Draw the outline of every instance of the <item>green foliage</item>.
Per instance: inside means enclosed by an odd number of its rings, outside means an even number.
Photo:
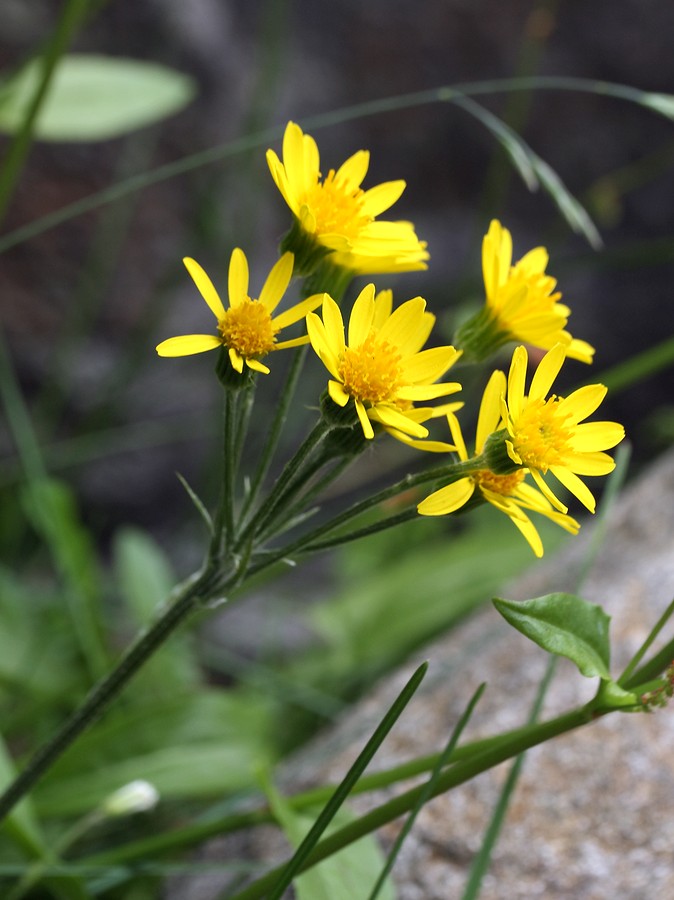
[[[493,600],[494,606],[511,625],[548,652],[570,659],[585,677],[599,676],[603,680],[610,680],[609,617],[600,606],[588,602],[574,595],[563,593],[555,593],[525,601],[510,601],[497,598]]]
[[[72,54],[63,59],[57,69],[34,127],[34,136],[39,140],[77,142],[108,140],[155,123],[178,112],[191,102],[195,93],[195,85],[191,78],[160,65],[137,60],[91,55]],[[12,133],[19,129],[41,76],[41,59],[34,59],[0,86],[0,131]]]
[[[373,884],[384,864],[384,856],[374,837],[368,835],[330,857],[295,879],[294,884],[298,900],[366,900]],[[320,810],[315,809],[296,812],[277,791],[270,792],[267,787],[267,793],[274,815],[291,844],[297,848],[313,824]],[[326,830],[326,836],[358,818],[343,806]],[[383,886],[379,895],[384,900],[394,900],[395,893],[391,884],[388,880]]]

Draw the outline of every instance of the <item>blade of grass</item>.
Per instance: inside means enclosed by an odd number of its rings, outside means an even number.
[[[660,98],[671,100],[668,95],[656,95],[623,85],[583,78],[548,76],[534,76],[521,78],[488,80],[435,88],[367,102],[304,118],[303,127],[316,131],[345,122],[437,103],[455,102],[457,98],[519,91],[552,90],[592,93],[637,104],[669,118],[674,117],[674,103],[656,102]],[[117,183],[16,229],[0,238],[0,253],[69,220],[114,201],[126,195],[199,168],[265,146],[282,135],[282,127],[273,127],[184,157],[167,164]]]
[[[457,744],[459,739],[486,687],[486,683],[482,683],[475,692],[452,732],[448,743],[438,759],[424,790],[420,793],[417,801],[411,810],[399,834],[390,851],[385,865],[368,899],[375,900],[389,875],[404,841],[410,832],[420,810],[431,796],[442,769],[446,766],[453,751]]]
[[[268,900],[279,900],[296,875],[300,872],[303,865],[337,811],[347,798],[353,787],[364,771],[423,680],[429,664],[424,662],[414,673],[383,718],[343,780],[338,787],[274,885],[268,896]]]

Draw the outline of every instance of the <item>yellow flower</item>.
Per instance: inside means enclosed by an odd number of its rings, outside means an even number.
[[[540,362],[532,379],[529,394],[525,396],[525,381],[528,359],[526,348],[520,346],[514,351],[508,378],[507,397],[502,402],[502,415],[508,435],[506,446],[509,459],[528,470],[541,491],[555,507],[563,512],[568,511],[544,481],[543,475],[549,472],[591,512],[595,510],[595,498],[578,475],[595,476],[607,475],[615,466],[614,460],[604,451],[617,445],[624,437],[624,426],[614,422],[582,422],[599,407],[608,390],[601,384],[585,385],[564,398],[553,395],[546,397],[564,361],[567,347],[560,344],[551,349]]]
[[[512,266],[512,240],[510,232],[494,219],[483,241],[482,262],[486,299],[485,308],[460,329],[454,342],[478,358],[484,358],[507,342],[518,340],[547,351],[557,344],[563,344],[567,356],[588,363],[592,362],[594,348],[586,342],[574,338],[565,330],[571,310],[560,302],[561,293],[555,290],[557,281],[545,272],[549,255],[543,247],[534,248]]]
[[[507,515],[525,537],[537,557],[543,556],[543,545],[538,531],[525,511],[541,514],[575,535],[581,526],[574,519],[555,510],[547,499],[532,486],[525,482],[525,469],[518,469],[506,475],[498,475],[484,467],[436,491],[423,500],[417,507],[419,514],[426,516],[446,515],[457,510],[466,504],[477,491],[483,499]],[[488,437],[499,429],[501,422],[501,400],[506,388],[505,374],[496,370],[492,375],[483,395],[478,418],[476,437],[476,454],[481,455]],[[461,462],[469,459],[457,417],[450,412],[447,417],[454,443]],[[423,449],[423,442],[418,442],[417,446]]]
[[[174,357],[195,354],[223,346],[227,348],[231,365],[237,372],[242,373],[244,364],[250,369],[267,374],[271,371],[259,360],[272,351],[308,343],[308,335],[278,343],[275,336],[282,329],[301,320],[322,302],[324,294],[317,294],[293,306],[275,317],[272,315],[282,298],[292,277],[293,257],[291,253],[284,254],[272,268],[257,299],[252,299],[248,294],[249,273],[246,257],[241,249],[235,248],[231,255],[228,281],[229,309],[225,308],[210,278],[199,264],[191,258],[185,258],[183,262],[205,301],[217,319],[218,334],[201,334],[185,335],[168,339],[156,346],[159,356]]]
[[[436,380],[447,371],[460,355],[452,346],[445,346],[421,350],[430,335],[436,317],[425,311],[426,303],[420,296],[409,300],[392,312],[392,295],[390,291],[381,291],[375,298],[375,287],[371,284],[363,289],[354,303],[348,326],[348,345],[345,340],[344,325],[340,309],[331,297],[326,296],[323,302],[322,319],[315,313],[307,315],[307,327],[312,346],[333,377],[328,384],[328,393],[334,403],[344,408],[352,399],[366,439],[374,438],[373,421],[414,437],[425,437],[429,432],[416,418],[412,405],[415,401],[424,401],[448,395],[462,389],[458,383],[434,384]]]
[[[368,274],[425,269],[428,256],[425,243],[418,240],[411,222],[376,221],[376,217],[394,204],[405,189],[405,182],[400,180],[383,183],[366,191],[360,188],[369,166],[369,152],[361,149],[344,162],[336,171],[331,169],[321,181],[319,153],[315,140],[295,123],[288,122],[283,141],[283,164],[273,150],[267,150],[267,160],[273,179],[294,216],[303,238],[308,238],[308,245],[291,232],[288,247],[301,257],[294,263],[301,272],[312,270],[320,256],[330,252],[330,261],[357,274]]]

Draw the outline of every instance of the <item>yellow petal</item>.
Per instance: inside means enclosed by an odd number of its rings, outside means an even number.
[[[568,424],[576,424],[591,415],[600,405],[607,393],[607,388],[600,384],[592,384],[579,388],[567,397],[561,400],[558,408],[560,414],[568,417]]]
[[[323,294],[316,294],[297,304],[272,319],[272,323],[275,328],[281,330],[292,324],[306,317],[306,315],[314,310],[323,303],[326,296],[324,292]]]
[[[460,383],[450,383],[406,385],[398,389],[396,393],[396,397],[401,400],[422,401],[434,399],[460,391],[462,387]]]
[[[563,513],[567,513],[568,509],[555,495],[545,481],[539,471],[531,468],[530,473],[533,479],[545,497],[551,504],[555,508]]]
[[[406,186],[406,182],[402,180],[381,183],[365,192],[362,198],[362,209],[365,214],[374,218],[378,215],[391,207],[400,197]]]
[[[299,204],[296,197],[292,194],[285,169],[274,151],[270,149],[267,151],[266,158],[272,177],[276,185],[290,209],[297,216],[299,213]]]
[[[230,307],[238,307],[248,296],[249,273],[247,260],[243,251],[239,248],[235,248],[232,252],[230,260],[228,279],[228,288]]]
[[[514,350],[512,358],[508,378],[507,399],[507,403],[512,419],[516,422],[521,414],[524,404],[524,390],[528,359],[528,355],[526,350],[523,346],[519,346]]]
[[[275,263],[270,272],[259,295],[259,300],[266,308],[271,315],[285,293],[292,276],[294,260],[294,255],[288,251]]]
[[[209,277],[201,266],[193,258],[185,257],[183,262],[203,298],[213,313],[219,321],[223,319],[225,314],[225,310],[221,300],[214,286]]]
[[[422,382],[426,384],[433,383],[449,369],[458,357],[458,352],[451,346],[436,347],[417,353],[401,362],[401,377],[405,382],[413,384]]]
[[[325,327],[319,316],[314,313],[308,313],[306,320],[308,334],[313,348],[330,373],[336,378],[338,377],[339,360],[338,355],[334,351],[328,339]]]
[[[592,422],[581,424],[576,426],[570,439],[569,443],[573,450],[579,452],[589,452],[606,450],[616,446],[625,436],[624,427],[618,423],[612,422]]]
[[[563,345],[557,344],[549,351],[545,355],[539,364],[532,379],[529,394],[530,399],[544,399],[549,392],[565,360],[565,349]]]
[[[436,491],[423,500],[417,507],[418,514],[426,516],[434,516],[450,514],[466,504],[474,492],[475,487],[471,478],[463,478]]]
[[[429,434],[428,429],[412,419],[395,407],[383,404],[378,404],[376,408],[378,420],[384,424],[401,431],[414,437],[421,438],[425,437]]]
[[[359,348],[370,333],[375,312],[375,284],[368,284],[359,294],[353,306],[349,320],[348,335],[348,346],[352,348]]]
[[[232,366],[240,375],[243,371],[243,367],[244,361],[242,356],[233,348],[229,348],[228,355]]]
[[[264,374],[270,374],[270,369],[266,365],[262,364],[259,360],[252,358],[246,358],[245,361],[247,367],[254,371]]]
[[[480,407],[476,432],[476,452],[481,453],[488,437],[497,430],[501,420],[501,400],[506,390],[506,381],[505,374],[499,370],[495,370],[492,374],[483,394]]]
[[[584,452],[575,454],[571,453],[565,454],[560,464],[565,468],[579,475],[604,476],[615,470],[615,461],[607,453],[599,452]]]
[[[210,350],[222,345],[222,340],[218,337],[214,335],[185,335],[168,339],[160,343],[156,348],[156,352],[163,357],[176,357],[196,354]]]
[[[355,399],[355,405],[357,414],[366,439],[374,439],[374,431],[371,423],[367,415],[367,412],[361,401]]]
[[[350,401],[350,395],[345,390],[343,385],[339,382],[333,380],[329,380],[328,385],[328,393],[331,398],[338,406],[343,407]]]
[[[404,303],[396,309],[384,324],[379,334],[380,341],[387,341],[399,350],[401,354],[406,355],[408,346],[416,343],[418,331],[426,327],[423,315],[427,302],[419,296]]]
[[[347,191],[354,191],[358,189],[366,174],[369,166],[369,152],[365,150],[359,150],[344,162],[337,171],[335,177],[335,181],[341,183]]]
[[[339,307],[330,296],[326,293],[322,306],[323,323],[328,344],[332,352],[336,357],[340,357],[344,352],[345,348],[344,331],[344,323]]]
[[[590,512],[594,513],[596,504],[593,495],[584,483],[576,475],[565,468],[556,466],[551,466],[550,471]],[[566,508],[562,511],[566,512]]]
[[[447,415],[447,420],[452,438],[457,448],[457,452],[459,456],[460,460],[464,461],[468,459],[468,454],[458,418],[451,411]]]
[[[392,292],[390,289],[378,292],[375,297],[375,311],[372,326],[377,330],[381,329],[384,323],[389,317],[392,311]]]
[[[516,518],[511,516],[511,522],[518,528],[529,544],[537,558],[541,558],[544,554],[544,548],[539,533],[529,518],[525,514],[523,518]]]

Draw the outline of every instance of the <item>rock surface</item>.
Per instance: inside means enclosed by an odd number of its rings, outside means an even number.
[[[554,898],[573,900],[635,900],[674,897],[674,763],[671,752],[674,728],[671,709],[649,714],[616,714],[529,751],[480,895],[483,900]],[[341,778],[381,716],[422,658],[431,662],[427,678],[378,754],[371,768],[384,768],[442,748],[474,689],[484,680],[489,684],[463,739],[490,735],[524,723],[546,665],[546,654],[504,623],[489,606],[419,654],[353,709],[347,720],[306,748],[286,766],[287,782],[295,788]],[[522,599],[560,590],[574,591],[603,606],[612,617],[613,673],[618,674],[674,595],[674,453],[667,454],[632,486],[610,512],[604,544],[579,590],[578,583],[595,533],[588,526],[567,550],[503,592],[508,598]],[[473,856],[479,846],[510,764],[505,764],[424,806],[393,870],[400,900],[443,900],[461,896]],[[542,717],[548,718],[591,698],[596,685],[562,660],[547,697]],[[266,859],[283,850],[268,828],[246,837],[247,847],[218,841],[207,852],[220,860],[256,852]],[[211,881],[190,884],[189,900],[210,900],[218,894]],[[355,798],[351,807],[362,812],[385,800],[384,793]],[[383,829],[382,840],[387,847],[400,828],[400,820]]]

